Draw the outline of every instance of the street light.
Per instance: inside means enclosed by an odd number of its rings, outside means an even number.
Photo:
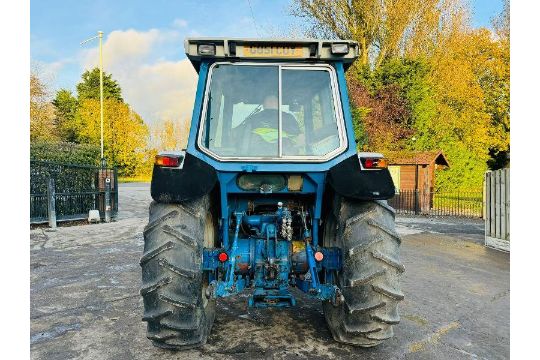
[[[101,163],[102,167],[105,167],[104,150],[103,126],[104,122],[103,99],[103,69],[102,48],[102,44],[103,32],[98,30],[98,35],[88,39],[80,43],[82,45],[99,37],[99,57],[100,79],[100,120],[101,126],[100,124],[101,148]]]
[[[82,45],[97,38],[99,39],[99,58],[100,80],[100,115],[101,159],[101,170],[105,177],[105,190],[104,194],[105,198],[105,222],[111,222],[111,211],[112,209],[110,201],[111,183],[109,176],[109,172],[106,168],[106,161],[104,157],[104,139],[103,132],[104,116],[104,112],[103,85],[103,68],[102,45],[103,32],[98,30],[98,35],[88,39],[80,43]]]

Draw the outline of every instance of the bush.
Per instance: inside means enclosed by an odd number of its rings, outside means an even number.
[[[99,146],[87,144],[80,144],[64,142],[35,142],[30,144],[30,156],[31,160],[37,160],[63,163],[80,164],[98,166],[100,162],[100,150]]]

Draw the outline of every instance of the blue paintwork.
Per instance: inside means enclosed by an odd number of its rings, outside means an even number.
[[[323,248],[319,246],[319,225],[322,213],[322,202],[326,181],[327,172],[331,167],[356,154],[354,133],[343,66],[341,62],[330,63],[336,71],[344,118],[348,144],[347,149],[336,157],[325,162],[317,163],[281,162],[277,163],[261,162],[220,162],[197,149],[197,134],[200,122],[208,72],[212,60],[203,60],[200,66],[198,83],[187,149],[190,154],[209,164],[216,170],[219,186],[221,225],[220,229],[221,249],[204,249],[202,268],[209,273],[211,296],[222,297],[234,295],[249,287],[254,289],[248,304],[253,307],[283,307],[295,305],[295,300],[288,289],[291,284],[314,298],[336,302],[340,296],[339,289],[333,284],[336,272],[342,269],[342,254],[338,248]],[[288,209],[279,207],[275,214],[257,215],[249,215],[248,197],[251,201],[285,202],[293,196],[311,197],[312,208],[304,210],[309,214],[311,221],[311,229],[306,228],[303,235],[304,251],[292,254],[291,242],[280,235],[282,220],[291,215]],[[258,191],[245,191],[237,186],[237,175],[250,172],[271,172],[302,175],[303,185],[301,191],[290,191],[286,188],[269,194],[263,194]],[[314,251],[322,251],[324,255],[323,262],[317,263],[314,257]],[[221,264],[217,258],[221,251],[227,252],[228,260]],[[230,219],[234,219],[234,236],[230,239]],[[244,226],[254,233],[248,235],[239,232]],[[324,273],[325,284],[320,282],[319,275]],[[294,267],[292,260],[293,255],[295,259]]]
[[[310,229],[305,229],[304,236],[305,248],[304,253],[291,254],[291,245],[289,240],[278,237],[278,229],[284,218],[290,217],[292,213],[285,207],[279,207],[275,214],[258,215],[248,215],[243,211],[235,211],[235,231],[230,247],[225,247],[221,249],[205,249],[203,256],[203,269],[215,274],[216,269],[225,272],[224,280],[220,281],[212,277],[211,287],[215,297],[225,297],[237,294],[251,285],[254,289],[253,293],[249,300],[249,305],[253,307],[278,307],[293,306],[296,302],[288,289],[289,285],[294,285],[311,296],[321,300],[335,300],[338,295],[338,288],[334,285],[321,283],[319,279],[319,272],[326,271],[325,279],[333,279],[333,272],[341,270],[341,254],[338,248],[321,248],[325,258],[321,263],[317,263],[314,256],[314,247],[308,242],[311,237]],[[248,237],[240,236],[240,229],[243,224],[253,231],[254,235]],[[222,264],[217,259],[219,252],[227,252],[229,260]],[[291,273],[304,274],[307,267],[309,276],[305,279],[290,278]],[[292,255],[296,256],[295,268],[293,269],[291,259]]]
[[[196,145],[198,128],[201,120],[202,107],[208,72],[211,61],[206,60],[201,62],[194,107],[187,149],[187,152],[196,157],[209,164],[217,170],[221,172],[243,172],[247,171],[266,172],[297,173],[327,171],[333,166],[350,157],[356,154],[354,130],[352,120],[349,104],[349,100],[342,62],[336,62],[330,63],[336,71],[343,112],[348,143],[348,148],[341,154],[335,158],[323,163],[315,163],[281,162],[277,163],[259,162],[254,161],[247,164],[245,162],[221,162],[207,155],[199,150]]]
[[[214,285],[216,290],[216,295],[222,297],[232,295],[242,291],[245,285],[245,281],[242,279],[238,279],[235,275],[237,256],[239,252],[238,245],[238,239],[242,218],[245,214],[242,212],[236,212],[235,214],[237,220],[235,230],[235,234],[230,249],[226,249],[229,259],[226,263],[226,272],[224,281],[216,281]]]

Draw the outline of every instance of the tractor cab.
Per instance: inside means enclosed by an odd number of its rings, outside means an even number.
[[[206,83],[196,141],[199,150],[219,161],[304,162],[320,162],[329,160],[347,149],[348,141],[336,71],[343,71],[343,66],[337,67],[331,65],[337,61],[349,63],[356,58],[357,44],[350,42],[337,43],[311,42],[301,42],[293,45],[278,41],[268,42],[223,41],[223,43],[187,39],[186,46],[188,56],[197,69],[207,69]]]
[[[298,41],[294,43],[276,40],[221,40],[187,39],[185,44],[188,57],[199,72],[199,86],[203,86],[204,90],[196,94],[201,106],[193,126],[188,147],[220,162],[241,162],[322,163],[334,158],[350,148],[354,151],[354,136],[346,124],[342,93],[338,79],[358,55],[358,45],[354,42]]]

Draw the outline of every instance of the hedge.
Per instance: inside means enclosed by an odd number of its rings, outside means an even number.
[[[100,150],[99,146],[87,144],[80,144],[64,142],[35,142],[30,144],[30,156],[31,160],[38,160],[65,163],[90,165],[99,166]]]

